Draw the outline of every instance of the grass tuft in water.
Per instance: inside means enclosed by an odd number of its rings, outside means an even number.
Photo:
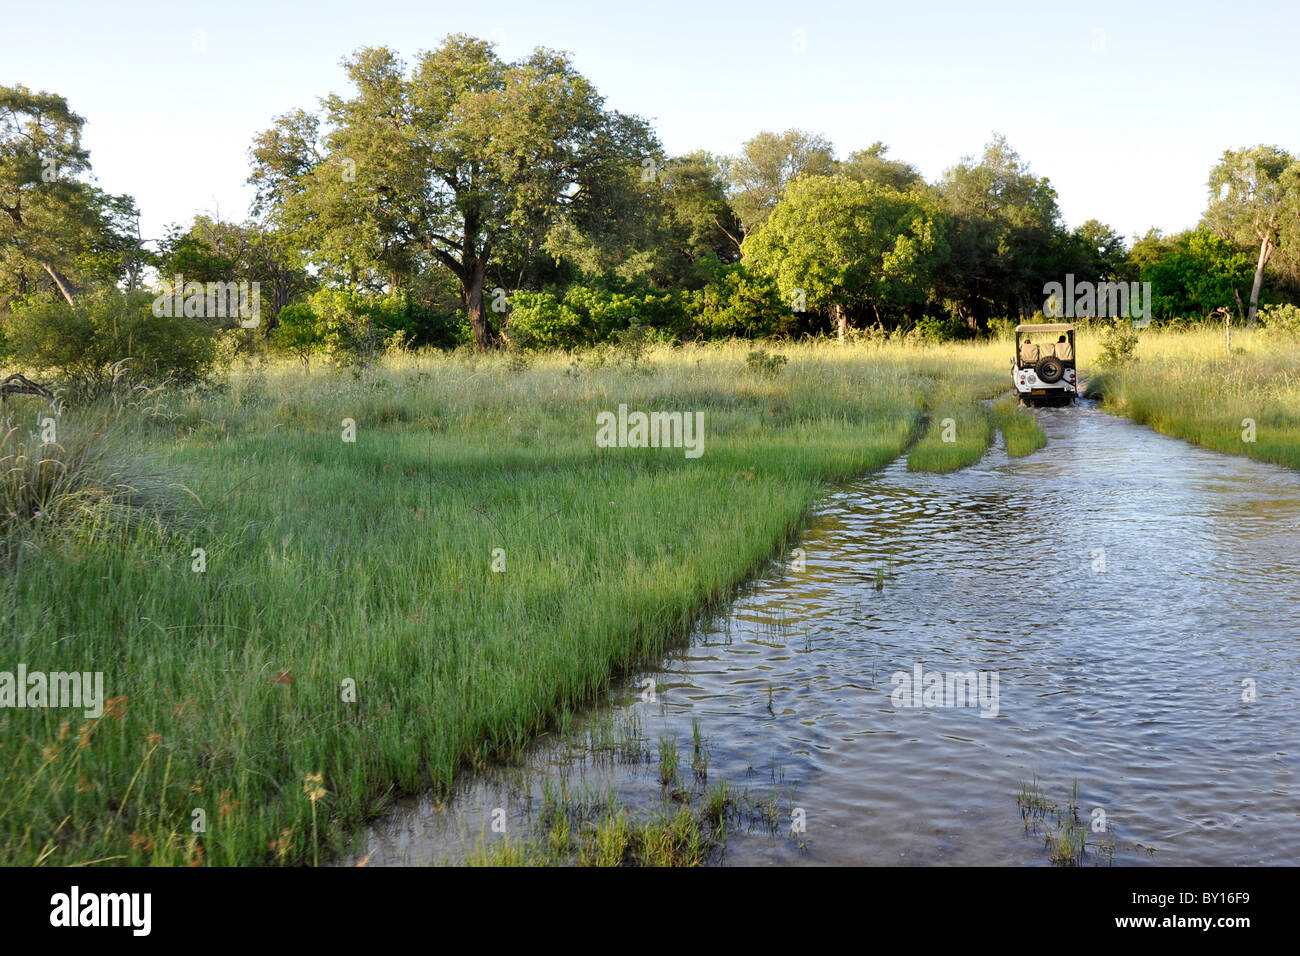
[[[1012,395],[995,402],[992,407],[993,417],[1002,433],[1008,455],[1013,458],[1023,457],[1046,445],[1047,438],[1033,414],[1020,408],[1018,398]]]

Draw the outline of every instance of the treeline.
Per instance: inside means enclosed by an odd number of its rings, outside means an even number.
[[[1259,305],[1300,301],[1300,162],[1283,148],[1264,146],[1226,151],[1209,174],[1207,206],[1197,229],[1167,237],[1154,230],[1132,245],[1101,221],[1065,228],[1054,189],[1000,136],[929,183],[881,142],[841,159],[825,138],[797,130],[756,134],[736,156],[666,155],[648,121],[612,110],[564,55],[544,49],[507,63],[485,41],[455,35],[408,65],[386,48],[361,49],[346,62],[352,91],[276,118],[249,149],[255,205],[240,224],[199,217],[158,237],[141,237],[135,202],[89,185],[90,158],[79,142],[83,121],[59,95],[0,87],[0,340],[14,363],[62,369],[80,352],[93,365],[120,353],[140,375],[173,373],[175,352],[201,364],[225,353],[276,348],[309,360],[321,352],[365,361],[381,349],[400,347],[552,348],[581,346],[631,334],[671,339],[904,333],[932,338],[974,336],[1039,311],[1051,282],[1151,282],[1156,321],[1199,319],[1223,311],[1253,327]],[[252,328],[227,314],[155,315],[148,307],[177,277],[185,283],[258,283],[261,311]]]

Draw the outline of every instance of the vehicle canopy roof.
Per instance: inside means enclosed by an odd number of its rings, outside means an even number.
[[[1051,323],[1047,324],[1021,324],[1016,327],[1015,331],[1017,334],[1025,332],[1069,332],[1074,331],[1074,325],[1069,323]]]

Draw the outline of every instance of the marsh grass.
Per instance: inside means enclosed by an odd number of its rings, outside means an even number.
[[[679,757],[675,738],[665,735],[659,739],[659,781],[664,788],[673,787],[677,782]]]
[[[1023,457],[1046,445],[1047,438],[1032,412],[1025,411],[1020,408],[1018,398],[1012,394],[993,403],[991,411],[994,420],[1002,433],[1007,452],[1010,457]]]
[[[202,505],[190,524],[142,521],[112,530],[79,516],[60,527],[102,528],[104,533],[64,535],[31,525],[21,575],[6,575],[0,587],[0,625],[9,661],[32,670],[101,670],[113,708],[95,721],[71,710],[6,709],[0,779],[0,861],[12,864],[299,864],[340,854],[356,825],[388,806],[393,793],[446,788],[457,773],[516,751],[562,715],[606,693],[614,676],[657,657],[791,541],[827,484],[885,465],[909,445],[936,388],[951,376],[957,394],[986,395],[1003,386],[1002,347],[788,346],[779,376],[746,375],[747,343],[679,350],[637,343],[592,356],[538,355],[520,367],[505,356],[462,354],[385,357],[367,372],[335,372],[275,361],[236,369],[222,387],[138,393],[115,421],[112,448],[127,462],[156,460],[166,483]],[[705,412],[705,454],[692,461],[679,449],[596,448],[595,415],[621,403],[632,409]],[[112,482],[61,485],[76,468],[35,464],[41,453],[18,431],[4,450],[25,476],[7,494],[24,508],[62,489],[61,509],[100,499]],[[137,481],[121,477],[132,506],[141,500]],[[318,795],[303,793],[302,781],[319,773]],[[345,418],[355,422],[356,442],[343,441]],[[206,830],[192,831],[195,810],[205,811]],[[206,551],[206,569],[194,570],[195,548]],[[114,465],[97,474],[126,476],[131,469]]]
[[[992,434],[988,415],[979,402],[971,401],[969,395],[957,398],[957,388],[949,387],[941,390],[933,402],[926,432],[908,453],[908,470],[945,473],[972,465],[981,459],[989,446]]]
[[[1090,378],[1089,393],[1102,398],[1105,409],[1169,435],[1225,453],[1245,455],[1293,468],[1300,468],[1300,343],[1234,329],[1232,353],[1227,352],[1223,332],[1208,329],[1188,331],[1143,330],[1136,351],[1137,361],[1123,367],[1098,371]],[[1249,435],[1248,420],[1254,423],[1254,436]]]
[[[1047,800],[1036,777],[1031,782],[1021,781],[1018,788],[1017,800],[1026,832],[1040,837],[1053,865],[1060,866],[1080,866],[1090,858],[1090,849],[1095,864],[1113,864],[1115,842],[1113,834],[1106,836],[1093,843],[1088,842],[1090,827],[1079,815],[1079,782],[1075,780],[1063,807]]]

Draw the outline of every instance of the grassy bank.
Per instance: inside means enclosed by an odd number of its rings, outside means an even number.
[[[699,609],[722,598],[790,539],[826,483],[883,465],[906,448],[937,388],[983,396],[1004,388],[1000,349],[984,346],[926,349],[814,346],[781,349],[790,361],[774,375],[746,366],[746,345],[551,357],[524,363],[507,357],[437,356],[398,359],[363,377],[277,365],[238,372],[221,391],[133,396],[111,430],[113,474],[151,475],[149,497],[113,501],[131,522],[13,515],[0,604],[6,648],[0,671],[102,671],[108,707],[97,717],[76,709],[6,709],[0,761],[0,859],[7,863],[252,864],[324,861],[360,821],[383,810],[393,791],[446,785],[458,770],[524,744],[556,715],[602,692],[612,676],[684,636]],[[703,454],[689,459],[682,448],[597,447],[596,414],[624,404],[631,410],[702,412]],[[58,422],[60,444],[75,442],[103,410],[67,412]],[[21,399],[7,409],[22,432],[44,414],[36,399]]]
[[[1143,331],[1136,352],[1137,361],[1119,370],[1094,370],[1090,377],[1090,391],[1102,397],[1104,408],[1162,432],[1225,453],[1242,454],[1294,468],[1300,468],[1300,344],[1234,330],[1232,354],[1227,353],[1222,329],[1178,332]]]
[[[1007,452],[1010,457],[1023,457],[1044,446],[1047,441],[1046,434],[1038,424],[1032,412],[1021,409],[1017,395],[1007,395],[993,404],[991,408],[991,416],[1002,433]]]

